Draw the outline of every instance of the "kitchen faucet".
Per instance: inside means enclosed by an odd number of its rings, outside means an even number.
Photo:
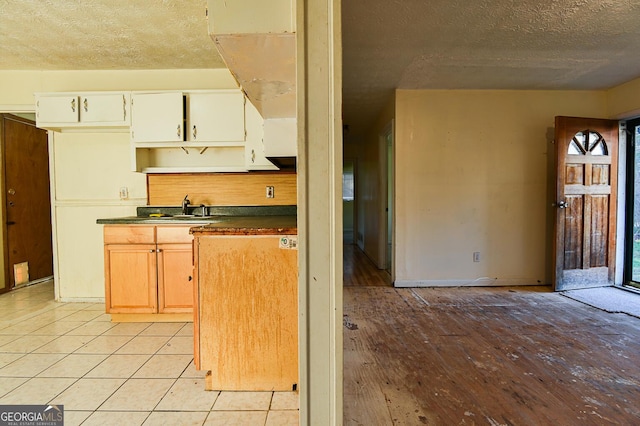
[[[182,215],[187,215],[188,211],[188,207],[190,203],[190,201],[188,198],[188,193],[184,198],[182,202]]]

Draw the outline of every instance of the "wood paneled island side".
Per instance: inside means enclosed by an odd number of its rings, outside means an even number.
[[[206,390],[295,390],[298,382],[298,269],[296,216],[255,216],[251,217],[236,217],[228,221],[192,228],[191,232],[194,236],[194,360],[198,370],[207,370]]]

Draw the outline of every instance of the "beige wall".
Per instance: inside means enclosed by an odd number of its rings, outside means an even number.
[[[613,88],[607,91],[608,107],[609,118],[628,118],[640,116],[640,78],[639,78]]]
[[[180,89],[187,90],[236,88],[237,84],[227,69],[214,69],[212,70],[145,70],[131,71],[111,70],[81,71],[0,71],[0,107],[5,111],[18,106],[29,107],[33,110],[35,92],[91,91],[116,90],[163,90]]]
[[[53,179],[54,263],[57,299],[64,301],[91,301],[104,299],[102,227],[96,224],[96,219],[134,214],[136,206],[147,204],[145,174],[130,172],[129,132],[84,132],[50,133],[51,174]],[[236,88],[237,84],[229,72],[224,70],[161,70],[139,71],[0,71],[0,111],[34,111],[34,92],[125,90],[171,90]],[[125,186],[129,189],[129,200],[119,200],[119,188]]]
[[[551,253],[548,241],[550,225],[547,219],[548,197],[548,156],[552,147],[554,116],[561,115],[592,117],[606,117],[606,92],[564,91],[418,91],[398,90],[396,97],[396,285],[493,285],[550,283],[547,268]],[[474,264],[472,254],[480,251],[480,262]]]

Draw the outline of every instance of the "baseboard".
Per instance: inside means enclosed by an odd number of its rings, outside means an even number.
[[[152,313],[146,314],[137,314],[111,313],[111,322],[193,322],[193,313],[179,313],[157,314]]]
[[[103,297],[95,297],[97,298],[89,297],[82,297],[74,298],[76,297],[72,298],[60,298],[56,300],[57,302],[66,303],[105,303],[105,298]]]
[[[502,286],[533,286],[550,285],[550,284],[541,282],[536,279],[503,279],[484,277],[473,279],[472,280],[466,279],[440,280],[400,280],[396,279],[394,283],[395,287],[403,288],[418,287],[471,287]]]

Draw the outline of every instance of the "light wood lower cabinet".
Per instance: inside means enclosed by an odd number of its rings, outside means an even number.
[[[105,301],[107,313],[156,313],[158,305],[157,300],[157,281],[155,244],[107,244],[105,248],[105,274],[106,286]]]
[[[112,314],[172,314],[193,312],[193,272],[192,237],[189,233],[189,227],[177,226],[111,225],[105,225],[104,230],[105,256],[105,296],[106,312]]]
[[[206,380],[206,389],[213,390],[293,390],[298,382],[298,343],[297,250],[280,248],[279,243],[282,236],[276,235],[246,236],[202,235],[196,234],[194,248],[196,279],[196,312],[194,316],[195,362],[198,370],[209,370]]]
[[[158,260],[158,313],[170,313],[193,312],[193,276],[192,253],[192,244],[158,244],[157,248]]]

